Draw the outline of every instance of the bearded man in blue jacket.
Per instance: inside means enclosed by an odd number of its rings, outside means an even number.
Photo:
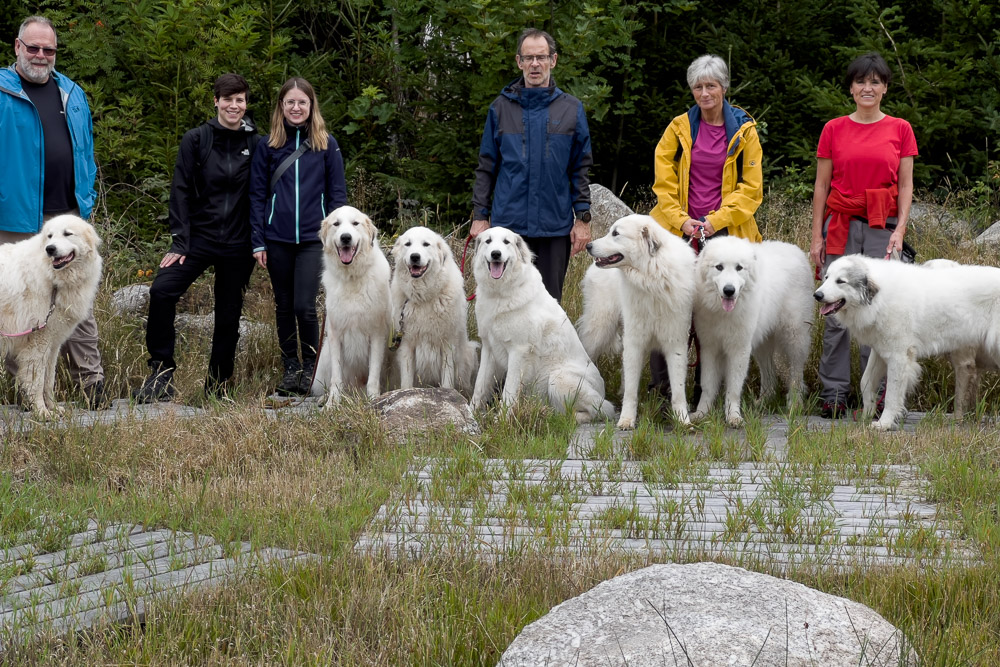
[[[13,243],[37,234],[45,221],[57,215],[69,213],[89,219],[97,194],[94,188],[97,170],[94,157],[91,115],[86,96],[81,87],[55,70],[57,39],[55,28],[50,20],[41,16],[31,16],[23,21],[14,44],[16,62],[0,72],[0,180],[0,243]],[[104,372],[99,351],[96,323],[92,312],[77,328],[63,346],[62,352],[67,356],[73,381],[81,387],[90,408],[98,407],[103,401]]]
[[[523,236],[533,254],[547,290],[555,299],[560,300],[569,258],[582,250],[591,239],[589,169],[593,162],[588,124],[582,103],[556,86],[551,74],[558,56],[554,39],[541,29],[525,29],[519,39],[516,62],[523,75],[506,86],[490,107],[482,139],[474,186],[471,236],[476,237],[492,225],[506,228]]]

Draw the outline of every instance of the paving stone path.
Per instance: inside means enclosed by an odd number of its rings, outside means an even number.
[[[545,553],[633,552],[671,559],[725,556],[743,564],[761,564],[772,567],[811,563],[819,565],[896,564],[975,558],[949,529],[938,508],[922,499],[922,484],[911,466],[871,466],[862,471],[834,467],[821,472],[786,462],[787,424],[777,417],[767,420],[763,455],[755,462],[696,464],[683,471],[658,471],[654,461],[628,461],[629,433],[615,431],[610,448],[620,456],[607,456],[607,434],[602,427],[581,426],[569,444],[565,460],[471,461],[450,459],[416,461],[402,480],[402,490],[383,505],[355,548],[363,552],[385,552],[415,557],[446,551],[474,552],[491,559],[534,550]],[[700,436],[666,434],[663,449],[682,439],[688,443]],[[829,431],[830,421],[809,417],[806,428]],[[903,428],[912,431],[922,415],[912,412]],[[744,438],[743,431],[726,431],[725,438]],[[601,458],[591,456],[603,437]]]
[[[0,550],[0,653],[4,642],[14,641],[45,632],[68,634],[102,624],[144,620],[148,603],[169,592],[220,586],[232,578],[255,572],[263,565],[285,565],[316,557],[310,554],[278,549],[252,549],[250,543],[218,544],[208,536],[165,530],[146,530],[136,525],[111,525],[102,527],[92,521],[84,531],[71,535],[62,548],[46,551],[46,539],[36,532],[4,539],[8,546]]]

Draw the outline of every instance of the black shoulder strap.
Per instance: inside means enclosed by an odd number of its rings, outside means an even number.
[[[280,163],[273,175],[270,182],[270,189],[273,191],[277,182],[289,167],[296,161],[311,147],[309,139],[308,138],[301,143],[297,149]]]
[[[199,142],[198,149],[198,168],[203,167],[207,161],[211,152],[214,137],[212,127],[206,122],[199,126],[198,131]]]
[[[683,152],[683,146],[679,143],[677,150],[673,159],[673,161],[677,162],[681,159]]]

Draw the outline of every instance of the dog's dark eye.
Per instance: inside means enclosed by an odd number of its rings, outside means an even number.
[[[844,284],[847,282],[843,279],[836,279],[835,283],[838,284]]]
[[[504,239],[503,242],[505,244],[510,244],[510,240],[508,239]]]
[[[615,237],[619,235],[619,233],[616,229],[611,232],[611,236]]]
[[[738,264],[737,264],[736,269],[737,271],[741,271],[745,268],[742,265]]]
[[[46,237],[51,239],[53,235],[54,234],[50,233]]]
[[[333,223],[333,227],[339,227],[341,223],[339,222],[341,221],[337,221]]]
[[[72,236],[72,232],[67,230],[65,231],[64,232],[64,236]]]
[[[360,223],[357,220],[352,223],[354,227],[359,226]]]
[[[430,245],[430,243],[425,241],[423,244],[424,247],[429,247]]]
[[[724,269],[723,265],[720,263],[715,266],[716,270],[721,271]]]
[[[408,241],[403,245],[406,247],[410,247],[412,243],[409,241]]]
[[[492,242],[492,238],[491,237],[487,237],[485,241],[485,244],[489,244]]]

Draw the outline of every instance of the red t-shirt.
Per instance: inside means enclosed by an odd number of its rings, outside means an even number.
[[[864,124],[853,121],[848,115],[828,121],[822,131],[817,152],[817,157],[832,159],[833,171],[831,185],[842,194],[851,197],[863,194],[866,189],[885,188],[898,183],[898,171],[901,157],[918,156],[916,140],[911,125],[903,119],[887,116],[875,123]]]

